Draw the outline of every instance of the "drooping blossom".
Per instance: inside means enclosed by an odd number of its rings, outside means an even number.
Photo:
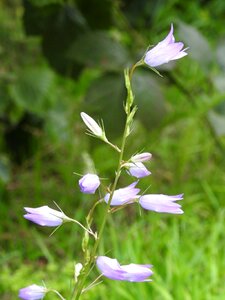
[[[131,157],[131,162],[136,163],[148,161],[152,158],[152,154],[148,152],[142,152],[144,153],[137,154]]]
[[[137,162],[135,163],[126,163],[125,165],[128,169],[128,173],[132,176],[136,177],[137,178],[142,178],[150,175],[151,173],[145,166],[142,162]]]
[[[136,282],[153,281],[150,279],[147,278],[153,274],[153,273],[151,269],[149,269],[153,266],[148,264],[144,265],[138,264],[120,265],[117,259],[113,259],[105,256],[99,256],[96,261],[97,266],[101,273],[106,277],[110,279],[124,281]]]
[[[181,205],[175,202],[183,199],[183,194],[182,194],[171,196],[160,194],[149,194],[147,195],[141,196],[139,200],[139,203],[144,209],[153,211],[161,213],[181,214],[183,214],[183,210],[181,209]]]
[[[173,35],[173,24],[171,24],[171,29],[169,33],[166,37],[165,39],[160,42],[146,53],[144,58],[144,62],[151,67],[156,67],[165,63],[167,63],[172,60],[176,60],[181,58],[187,55],[187,51],[186,53],[187,48],[183,49],[184,45],[182,42],[175,42],[175,39]]]
[[[68,221],[69,219],[63,212],[52,209],[47,206],[43,206],[36,208],[32,208],[26,207],[24,208],[27,213],[23,217],[37,224],[42,226],[46,226],[53,227],[61,225],[64,221]]]
[[[97,123],[94,119],[87,114],[83,112],[80,113],[82,114],[80,114],[83,121],[89,129],[95,136],[99,137],[103,137],[104,135],[104,133],[102,129]]]
[[[79,180],[79,185],[81,192],[88,194],[94,194],[97,188],[99,187],[100,183],[99,177],[95,174],[89,174],[89,173],[85,175]]]
[[[135,182],[124,188],[122,188],[115,190],[110,204],[112,206],[118,206],[126,204],[129,204],[135,201],[139,196],[137,196],[140,190],[139,188],[135,188],[137,182]],[[107,193],[104,198],[104,199],[107,204],[110,198],[110,193]]]
[[[18,297],[25,300],[36,300],[43,299],[43,298],[48,290],[44,287],[33,284],[27,287],[20,289]]]

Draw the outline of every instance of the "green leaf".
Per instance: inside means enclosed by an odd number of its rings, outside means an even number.
[[[160,125],[166,114],[167,110],[166,104],[160,83],[159,83],[161,79],[156,79],[155,76],[153,77],[150,72],[143,71],[139,71],[134,74],[133,81],[133,86],[134,86],[133,90],[135,97],[134,103],[137,105],[138,109],[137,113],[137,117],[144,125],[148,129],[152,129]]]
[[[104,0],[104,2],[101,1],[103,0],[76,0],[77,6],[87,21],[91,29],[107,29],[112,25],[113,21],[113,16],[114,10],[117,4],[116,1],[112,0]]]
[[[126,95],[124,83],[124,79],[122,75],[108,74],[101,77],[94,81],[90,87],[86,95],[84,103],[84,111],[92,116],[96,120],[103,120],[106,132],[106,136],[110,138],[110,136],[116,136],[121,134],[124,126],[125,118],[125,114],[123,106],[123,102],[125,101]]]
[[[0,156],[0,182],[2,182],[4,184],[8,183],[10,179],[10,168],[8,159],[4,156]]]
[[[224,136],[225,134],[225,116],[214,111],[210,111],[208,115],[209,120],[212,125],[217,136]]]
[[[48,68],[44,67],[38,68],[28,68],[24,70],[17,74],[17,78],[16,82],[10,85],[9,90],[11,96],[15,103],[20,107],[28,111],[33,112],[39,113],[45,111],[48,105],[47,100],[48,94],[49,96],[51,86],[53,82],[53,74]]]
[[[100,31],[89,32],[84,35],[80,35],[72,45],[68,53],[69,58],[77,63],[83,64],[89,67],[101,68],[104,70],[121,70],[126,66],[129,61],[129,56],[127,50],[117,41],[109,36],[106,32]]]
[[[219,44],[216,52],[217,60],[219,64],[222,68],[224,71],[225,69],[225,54],[224,56],[225,50],[225,41],[221,42]]]
[[[209,44],[207,39],[195,28],[192,26],[188,25],[185,23],[179,22],[178,32],[180,40],[181,40],[185,43],[185,47],[189,47],[188,51],[188,55],[198,62],[204,69],[207,69],[213,60],[214,55],[212,50]]]

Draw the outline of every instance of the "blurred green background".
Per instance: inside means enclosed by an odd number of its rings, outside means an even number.
[[[141,212],[135,206],[115,213],[109,221],[100,251],[118,259],[122,264],[135,263],[152,263],[154,267],[153,283],[127,283],[108,280],[83,295],[82,299],[123,299],[132,300],[143,299],[166,300],[225,300],[225,209],[224,205],[225,185],[225,45],[225,2],[220,0],[202,1],[161,0],[157,1],[139,0],[0,0],[0,267],[0,295],[2,300],[16,299],[19,289],[33,283],[41,285],[43,280],[49,286],[57,289],[67,297],[73,275],[74,263],[82,259],[81,241],[82,232],[78,227],[67,224],[50,237],[51,229],[36,226],[23,218],[23,206],[33,207],[48,205],[54,209],[53,200],[70,216],[82,221],[97,196],[86,197],[80,193],[77,182],[79,178],[72,172],[83,173],[93,165],[100,176],[106,178],[105,186],[113,180],[117,157],[116,153],[101,142],[87,136],[79,115],[83,110],[97,119],[103,119],[108,137],[116,144],[120,143],[124,121],[123,102],[126,95],[123,79],[123,69],[130,66],[141,58],[149,45],[154,45],[167,35],[173,22],[175,39],[182,41],[189,47],[188,56],[174,63],[165,65],[160,68],[162,79],[146,68],[139,69],[134,76],[134,87],[135,99],[138,109],[132,134],[128,141],[126,157],[142,150],[151,152],[154,156],[148,167],[152,172],[152,176],[141,180],[139,185],[150,193],[178,194],[186,193],[182,204],[185,214],[178,216]],[[124,173],[120,181],[121,188],[133,181]],[[95,223],[98,227],[102,211],[98,209]],[[95,269],[90,277],[94,279],[98,273]],[[53,295],[49,294],[45,299],[58,299]]]

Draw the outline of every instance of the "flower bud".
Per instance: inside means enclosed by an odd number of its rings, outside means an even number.
[[[94,194],[97,188],[99,187],[100,183],[99,177],[95,174],[89,174],[89,173],[85,175],[79,180],[79,186],[82,193],[90,194]]]
[[[18,297],[25,300],[36,300],[43,299],[43,298],[47,292],[48,291],[45,287],[41,286],[39,286],[34,284],[27,287],[20,289]]]
[[[36,208],[32,208],[26,207],[24,208],[27,213],[23,217],[39,225],[44,226],[48,226],[53,227],[61,225],[64,221],[68,221],[69,219],[63,212],[52,209],[47,206],[44,206]]]
[[[152,281],[149,278],[153,273],[151,269],[152,265],[147,264],[143,265],[144,264],[138,264],[120,265],[117,259],[113,259],[105,256],[98,256],[97,260],[96,261],[97,266],[101,273],[101,274],[110,279],[115,280],[126,281],[135,282],[139,282]]]
[[[83,121],[89,129],[95,136],[99,137],[103,137],[104,135],[104,133],[102,129],[93,118],[92,118],[87,114],[83,112],[80,113],[82,114],[80,114]]]
[[[149,194],[147,195],[141,196],[139,200],[139,203],[144,209],[154,211],[160,213],[180,214],[183,214],[183,210],[181,209],[181,205],[175,202],[183,199],[183,194],[175,195],[172,196],[160,194]]]

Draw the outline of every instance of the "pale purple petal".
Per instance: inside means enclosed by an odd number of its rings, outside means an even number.
[[[24,217],[25,218],[37,224],[42,226],[46,226],[53,227],[61,225],[63,223],[62,219],[49,215],[31,214],[25,214]]]
[[[163,40],[157,44],[157,46],[159,45],[163,47],[167,45],[175,42],[175,39],[173,35],[173,24],[171,24],[171,28],[169,33],[164,40]]]
[[[179,59],[187,55],[186,50],[188,49],[186,48],[182,50],[183,46],[184,46],[182,42],[175,42],[175,39],[173,35],[173,27],[171,24],[171,28],[170,32],[165,39],[160,42],[154,47],[148,51],[147,52],[144,59],[144,62],[151,67],[155,67],[169,62],[170,60],[174,60]]]
[[[123,280],[124,276],[125,276],[126,272],[122,270],[117,260],[116,259],[112,259],[108,257],[104,256],[99,256],[96,261],[98,269],[102,272],[102,274],[108,278],[115,280]]]
[[[180,205],[174,202],[183,199],[183,194],[172,196],[165,195],[161,194],[148,194],[150,195],[145,195],[141,197],[140,196],[139,202],[140,204],[144,209],[162,213],[181,214],[183,213],[183,210],[181,209],[181,205]]]
[[[46,226],[53,227],[61,225],[66,218],[67,220],[67,218],[64,213],[61,212],[50,208],[48,206],[44,206],[36,208],[32,208],[26,207],[24,208],[27,213],[23,217],[37,224],[42,226]]]
[[[144,152],[144,153],[137,154],[131,157],[131,161],[134,163],[141,162],[149,161],[152,157],[152,154],[148,152]]]
[[[139,162],[135,163],[128,163],[127,165],[129,169],[128,172],[129,174],[137,178],[142,178],[150,175],[151,173],[144,165],[143,163]]]
[[[130,185],[124,188],[119,189],[114,191],[113,197],[111,202],[110,205],[113,206],[119,206],[121,205],[133,203],[139,196],[136,195],[139,193],[140,189],[136,188],[135,187],[137,183],[138,182],[135,182]],[[110,193],[107,193],[104,198],[105,202],[108,203],[110,197]]]
[[[128,281],[132,282],[136,282],[151,281],[151,280],[147,278],[153,274],[153,272],[149,269],[153,266],[151,265],[143,265],[135,264],[123,265],[121,266],[117,260],[104,256],[99,256],[96,261],[98,269],[99,269],[102,274],[108,278],[115,280]]]
[[[43,206],[36,208],[24,207],[24,210],[28,213],[33,214],[48,215],[52,216],[50,215],[60,218],[62,218],[66,215],[60,211],[58,211],[47,206]]]
[[[47,291],[46,287],[40,286],[34,284],[27,287],[20,289],[18,297],[25,300],[36,300],[43,299]]]
[[[151,266],[152,268],[152,265],[144,265],[132,264],[128,264],[130,265],[125,265],[121,266],[121,269],[125,271],[126,271],[126,273],[124,277],[127,281],[136,282],[151,281],[151,279],[145,279],[147,278],[153,274],[153,273],[150,269]]]
[[[79,181],[79,185],[81,192],[88,194],[94,194],[97,188],[99,187],[100,183],[99,177],[95,174],[85,174]]]

